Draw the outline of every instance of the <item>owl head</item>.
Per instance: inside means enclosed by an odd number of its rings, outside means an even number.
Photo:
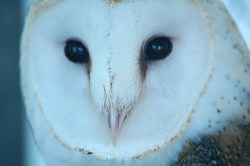
[[[199,136],[205,132],[215,132],[225,124],[233,117],[241,117],[249,106],[246,97],[247,93],[241,93],[234,87],[238,80],[242,90],[250,91],[250,78],[247,74],[250,69],[250,60],[249,53],[233,21],[220,1],[190,0],[178,1],[162,0],[91,0],[34,0],[27,18],[22,38],[21,63],[22,88],[28,117],[40,148],[48,163],[55,163],[55,157],[60,164],[101,163],[104,159],[108,163],[117,160],[136,162],[140,159],[147,165],[152,165],[155,161],[156,156],[166,156],[164,160],[158,162],[165,163],[177,155],[186,139]],[[213,122],[221,121],[221,123],[207,129],[209,119]],[[217,109],[226,110],[219,115]],[[238,102],[244,103],[243,110]]]

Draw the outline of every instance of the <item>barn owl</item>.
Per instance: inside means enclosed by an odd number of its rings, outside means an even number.
[[[47,166],[80,166],[84,165],[93,166],[99,165],[106,166],[141,166],[194,165],[216,165],[237,164],[246,165],[250,163],[250,95],[250,54],[233,21],[220,1],[204,0],[99,0],[33,0],[25,25],[22,37],[21,52],[21,83],[27,115],[32,128],[35,139]]]

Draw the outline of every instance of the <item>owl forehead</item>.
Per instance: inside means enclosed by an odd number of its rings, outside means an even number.
[[[31,8],[29,14],[30,12],[28,19],[29,21],[28,22],[33,22],[39,14],[45,11],[51,7],[55,6],[58,3],[63,1],[65,0],[32,0],[32,3]],[[109,6],[113,6],[120,3],[124,2],[125,0],[100,0],[106,2]],[[131,0],[126,0],[126,1],[130,1]],[[28,24],[30,23],[26,23]]]
[[[30,10],[28,20],[29,23],[28,24],[34,21],[38,15],[45,11],[46,11],[51,7],[55,6],[57,3],[65,1],[63,0],[32,0],[32,4]],[[119,4],[130,3],[139,1],[143,3],[155,1],[161,1],[168,4],[175,3],[175,1],[167,0],[149,0],[145,1],[135,0],[99,0],[99,2],[106,2],[107,5],[112,7]],[[210,5],[215,6],[220,6],[220,1],[196,0],[182,0],[183,3],[188,3],[192,6],[195,6],[203,9]],[[206,10],[202,10],[203,13]],[[81,1],[85,1],[87,0],[83,0]],[[176,1],[178,2],[180,0]]]
[[[185,2],[189,2],[191,4],[200,6],[215,5],[215,6],[221,3],[221,0],[216,1],[208,0],[182,0]],[[99,1],[103,1],[105,2],[109,5],[115,5],[121,3],[129,2],[140,1],[138,0],[101,0]],[[64,0],[32,0],[33,4],[43,4],[48,6],[48,4],[55,4],[55,2],[59,2]],[[172,1],[170,0],[158,0],[158,1],[162,1],[168,3],[166,2],[170,2]],[[155,1],[157,0],[147,0],[150,1]],[[173,3],[175,2],[173,1],[171,2]],[[146,2],[145,0],[144,2]]]
[[[63,0],[32,0],[32,4],[31,9],[33,9],[33,13],[34,11],[36,16],[40,14],[40,13],[53,6],[60,2],[65,1]],[[189,3],[192,6],[197,6],[203,8],[203,9],[210,5],[215,6],[221,6],[221,1],[203,0],[181,0],[185,3]],[[139,1],[141,0],[98,0],[101,2],[105,2],[110,6],[114,6],[118,4],[125,3],[129,3]],[[146,1],[140,1],[144,3],[145,3],[149,1],[161,1],[165,3],[165,2],[169,4],[174,3],[176,2],[169,0],[148,0]],[[81,0],[84,1],[86,0]]]
[[[63,1],[61,0],[33,0],[33,3],[37,4],[40,3],[51,2],[49,3],[53,2],[51,3],[55,2]],[[102,0],[104,1],[108,4],[116,4],[121,2],[124,0]]]
[[[62,0],[32,0],[33,4],[33,6],[38,6],[42,5],[43,6],[47,6],[47,7],[57,3],[57,2],[64,1]],[[200,5],[213,4],[213,1],[199,0],[184,0],[186,1],[192,3],[190,4]],[[120,3],[127,2],[138,1],[136,0],[100,0],[105,2],[109,5],[115,5]],[[148,0],[150,1],[152,0]],[[161,0],[163,1],[165,0]]]

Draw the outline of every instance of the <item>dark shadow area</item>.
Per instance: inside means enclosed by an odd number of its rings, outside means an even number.
[[[0,3],[0,132],[0,166],[21,166],[23,157],[22,150],[22,144],[23,140],[22,131],[22,106],[19,82],[19,67],[18,63],[19,57],[19,45],[21,29],[21,22],[20,1],[16,0],[1,0]]]

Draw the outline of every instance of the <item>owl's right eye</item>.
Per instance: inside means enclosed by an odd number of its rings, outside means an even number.
[[[145,44],[143,52],[145,60],[151,61],[160,60],[165,58],[171,54],[173,46],[171,39],[169,37],[161,36],[157,36],[149,39]]]
[[[71,62],[78,63],[88,63],[89,61],[89,54],[88,50],[84,44],[82,42],[74,40],[68,40],[66,43],[64,50],[64,52],[66,56]]]

